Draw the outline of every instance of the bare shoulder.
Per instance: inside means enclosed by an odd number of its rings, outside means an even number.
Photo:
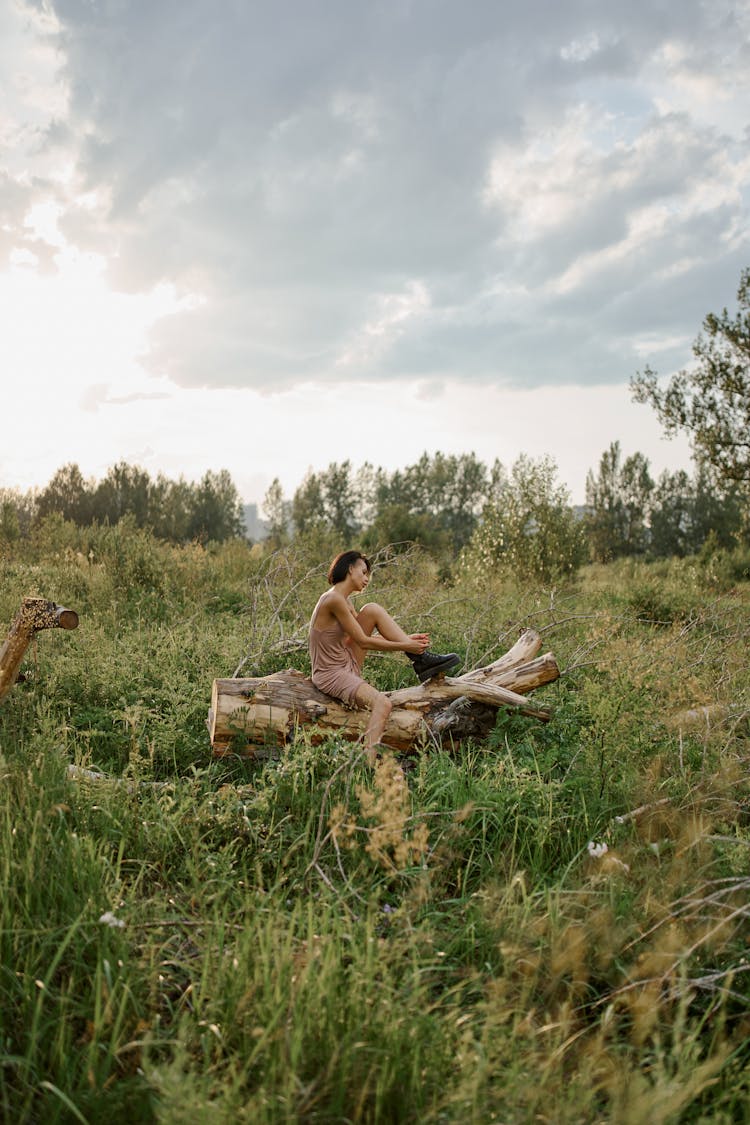
[[[350,605],[340,592],[332,589],[322,594],[319,599],[312,614],[312,624],[317,628],[325,628],[331,625],[341,617],[342,612],[348,611]]]

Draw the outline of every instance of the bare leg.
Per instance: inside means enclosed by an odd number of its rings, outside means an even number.
[[[382,736],[392,709],[392,704],[389,698],[368,684],[363,682],[357,690],[355,698],[357,703],[361,706],[370,709],[371,713],[368,725],[365,732],[364,742],[369,764],[374,766],[375,760],[375,749]]]
[[[377,603],[368,603],[357,613],[357,619],[363,631],[369,637],[376,629],[381,636],[388,640],[407,642],[411,639],[385,609]],[[361,668],[365,659],[366,651],[350,641],[351,648]]]

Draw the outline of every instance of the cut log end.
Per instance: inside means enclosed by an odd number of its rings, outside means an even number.
[[[43,598],[29,597],[23,599],[22,605],[12,624],[6,639],[0,648],[0,703],[4,700],[18,679],[18,672],[25,652],[37,632],[47,629],[61,628],[71,630],[77,628],[79,621],[78,614]]]

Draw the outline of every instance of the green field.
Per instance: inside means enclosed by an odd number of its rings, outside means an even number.
[[[719,553],[673,562],[616,564],[585,569],[567,587],[526,587],[493,576],[458,581],[412,550],[377,569],[370,592],[412,629],[427,628],[436,648],[456,648],[469,668],[503,653],[526,626],[538,629],[561,667],[561,679],[532,698],[555,709],[549,725],[502,711],[487,743],[424,751],[408,774],[386,759],[373,776],[352,747],[334,740],[314,747],[304,731],[279,761],[212,760],[205,723],[213,678],[308,666],[303,633],[329,557],[300,546],[270,557],[240,541],[213,548],[166,546],[130,526],[82,531],[60,522],[0,558],[0,624],[3,638],[24,596],[42,595],[79,612],[79,630],[41,632],[24,660],[24,677],[0,707],[1,867],[0,1119],[10,1122],[233,1122],[724,1123],[750,1121],[749,895],[750,609],[747,558]],[[391,656],[372,659],[371,678],[383,690],[410,683],[408,662]]]

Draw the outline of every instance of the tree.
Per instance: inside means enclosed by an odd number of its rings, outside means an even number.
[[[295,492],[292,501],[292,519],[296,534],[304,534],[325,524],[323,509],[323,494],[319,477],[310,469]]]
[[[290,505],[284,498],[283,489],[277,476],[272,482],[265,494],[262,507],[263,513],[267,522],[269,545],[274,551],[288,541],[288,527],[290,519]]]
[[[381,469],[375,483],[376,511],[367,523],[370,528],[369,538],[387,535],[389,527],[401,533],[400,539],[410,539],[434,550],[458,552],[470,539],[489,494],[486,466],[472,453],[455,456],[438,452],[432,456],[425,452],[416,463],[392,474],[389,480]]]
[[[382,504],[374,521],[363,533],[362,542],[366,549],[374,551],[384,544],[400,544],[404,545],[417,543],[426,548],[436,556],[444,555],[450,548],[449,536],[434,517],[426,513],[418,513],[402,504]]]
[[[666,470],[658,477],[653,493],[650,520],[650,531],[649,554],[662,558],[677,556],[681,557],[694,552],[693,542],[695,494],[694,486],[687,472],[682,469],[672,474]]]
[[[574,573],[584,560],[585,544],[582,526],[570,505],[568,490],[556,482],[557,466],[551,458],[545,457],[536,461],[522,454],[514,464],[509,475],[493,470],[494,499],[484,508],[480,522],[463,556],[464,564],[469,571],[484,579],[495,570],[505,570],[519,580],[550,582],[562,575]]]
[[[93,483],[85,480],[78,465],[74,463],[69,463],[58,470],[40,494],[37,503],[37,513],[40,519],[52,513],[59,513],[65,520],[70,521],[79,526],[87,526],[91,521],[91,517],[94,492]]]
[[[194,496],[194,485],[189,484],[182,476],[176,481],[171,480],[160,472],[151,487],[150,502],[150,522],[154,533],[157,537],[176,543],[183,543],[189,540]]]
[[[729,549],[736,547],[743,533],[748,533],[744,523],[745,507],[744,486],[733,481],[717,483],[706,467],[699,464],[693,482],[692,534],[690,553],[696,553],[701,550],[709,539],[718,547]]]
[[[20,538],[20,527],[16,505],[10,497],[4,497],[0,493],[0,543],[13,544]]]
[[[697,462],[707,465],[721,480],[750,484],[750,269],[744,269],[737,293],[738,313],[732,318],[725,308],[719,316],[711,313],[703,321],[703,331],[692,346],[697,365],[674,374],[664,390],[659,387],[656,373],[648,367],[631,381],[631,387],[635,401],[653,406],[669,437],[680,431],[688,433]]]
[[[387,475],[382,468],[373,466],[370,462],[366,462],[354,473],[353,486],[356,506],[355,511],[355,517],[357,525],[363,528],[368,528],[375,522],[382,500],[383,495],[387,494]]]
[[[105,477],[99,484],[94,493],[92,504],[92,515],[95,520],[115,526],[127,513],[133,516],[138,527],[145,527],[152,522],[152,482],[147,471],[137,466],[132,466],[123,461],[109,468]]]
[[[441,528],[448,532],[451,538],[454,551],[458,552],[471,538],[487,498],[488,483],[486,466],[472,453],[468,454],[446,456],[438,452],[427,469],[426,476],[427,497],[430,510],[437,519]]]
[[[17,489],[0,488],[0,540],[10,544],[21,538],[27,537],[34,522],[37,501],[33,490],[22,493]]]
[[[649,470],[648,460],[638,452],[621,461],[620,442],[613,442],[601,457],[598,476],[589,471],[586,482],[586,531],[592,556],[597,561],[606,561],[623,556],[643,554],[648,547],[648,522],[651,496],[654,486]]]
[[[738,486],[732,483],[725,487],[717,487],[705,470],[699,467],[693,479],[683,470],[671,474],[666,471],[661,474],[654,490],[651,507],[649,553],[657,557],[694,555],[700,552],[708,540],[717,548],[730,549],[736,547],[742,531],[742,499]]]
[[[333,463],[317,474],[310,469],[293,496],[291,508],[292,521],[297,533],[304,534],[316,529],[324,529],[333,533],[341,543],[349,542],[355,532],[359,530],[357,515],[359,500],[356,484],[353,479],[350,460],[339,463]]]
[[[331,463],[328,468],[319,474],[326,523],[339,537],[342,543],[348,542],[357,528],[355,512],[357,502],[352,480],[351,462],[347,460],[342,463]]]
[[[189,538],[205,541],[221,542],[234,537],[240,537],[244,530],[244,521],[241,501],[228,470],[216,472],[209,470],[205,474],[193,495],[192,507],[189,528]]]

